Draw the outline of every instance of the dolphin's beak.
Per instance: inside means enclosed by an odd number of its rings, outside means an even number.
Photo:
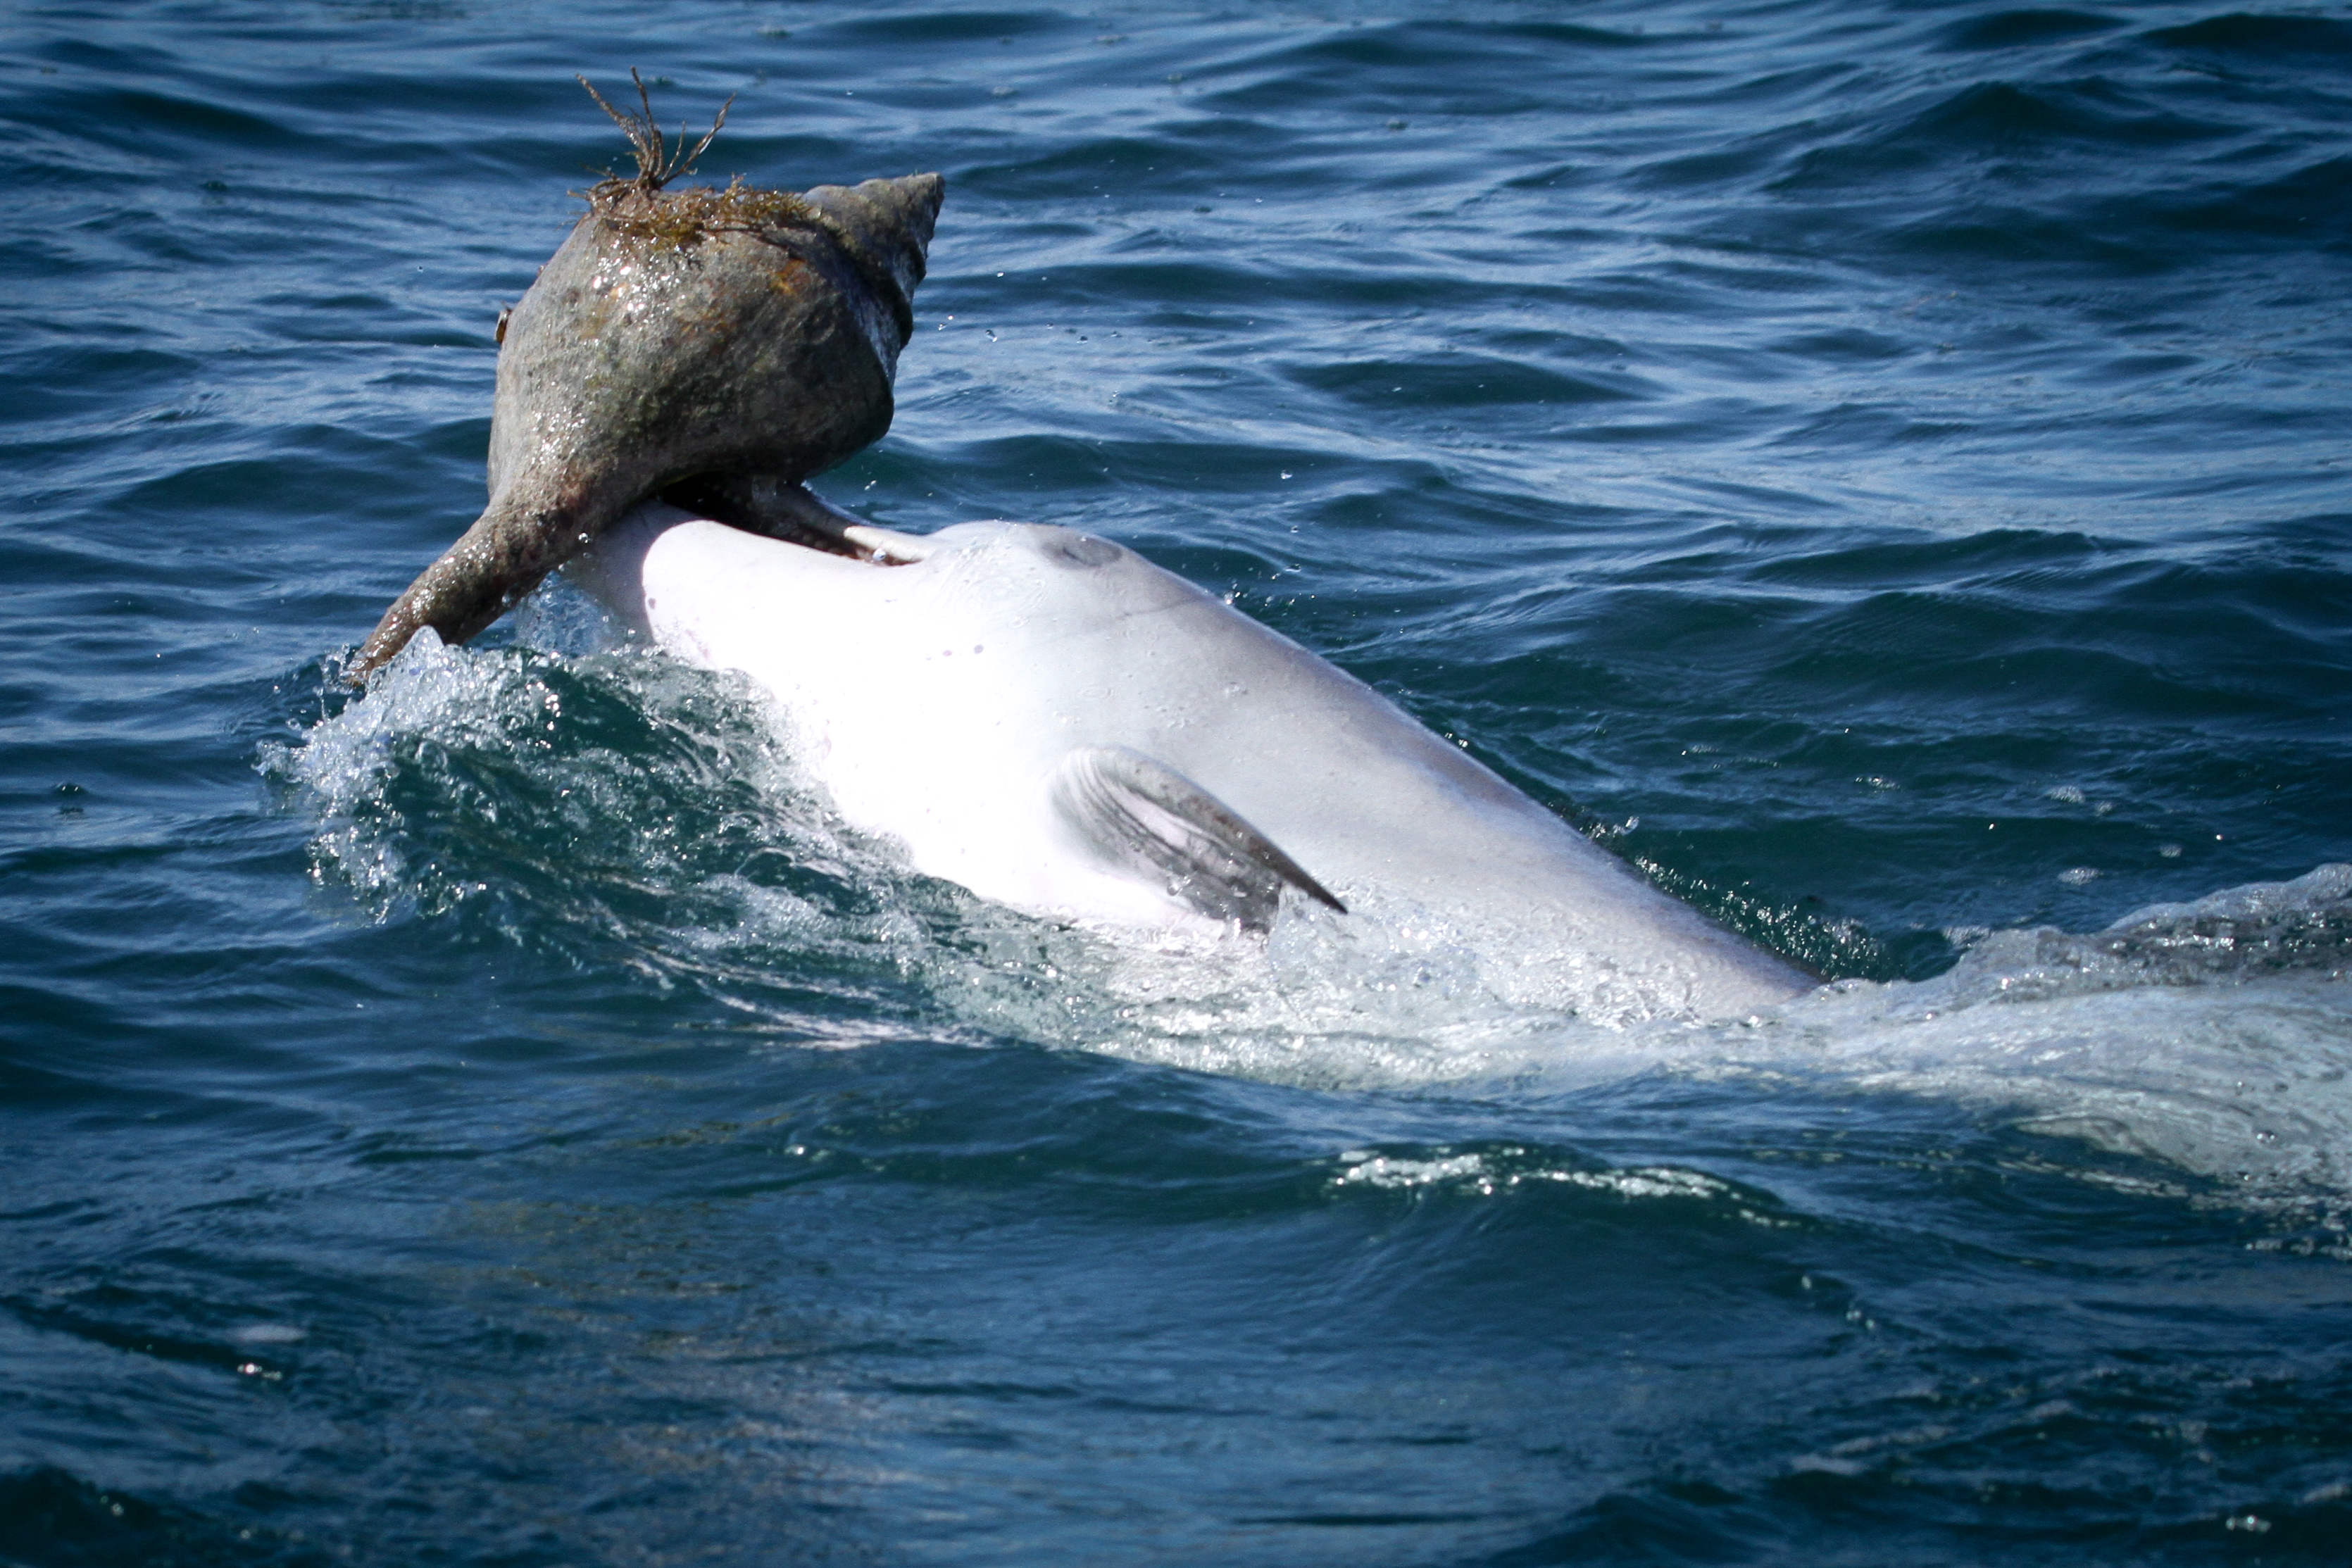
[[[509,317],[499,355],[490,454],[491,502],[475,524],[392,605],[352,664],[352,679],[363,680],[426,624],[455,643],[478,633],[640,500],[696,476],[756,476],[786,486],[844,460],[888,429],[897,357],[913,333],[912,294],[922,278],[945,183],[933,172],[790,194],[736,187],[669,193],[627,185],[605,188]]]
[[[911,564],[928,558],[937,548],[932,540],[872,526],[830,505],[802,485],[782,482],[769,476],[707,476],[667,488],[660,497],[671,506],[702,517],[788,543],[884,566]]]

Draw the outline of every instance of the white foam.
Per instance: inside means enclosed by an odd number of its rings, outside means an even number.
[[[1557,1090],[1656,1071],[1817,1093],[1900,1092],[1967,1106],[1971,1113],[2149,1157],[2247,1189],[2352,1191],[2352,865],[2138,910],[2097,934],[2025,930],[1979,934],[1953,970],[1920,983],[1843,982],[1764,1014],[1703,1026],[1644,1022],[1587,1006],[1589,987],[1567,986],[1554,1002],[1495,990],[1477,936],[1423,910],[1370,906],[1344,918],[1307,904],[1286,908],[1269,940],[1205,935],[1139,937],[1034,921],[906,872],[888,848],[842,831],[747,697],[719,679],[637,654],[563,656],[444,647],[427,632],[381,674],[373,689],[269,761],[315,813],[314,863],[380,908],[404,897],[443,910],[513,873],[490,852],[469,863],[407,818],[550,814],[618,845],[618,873],[676,911],[617,932],[656,978],[691,971],[726,1003],[795,1033],[858,1040],[946,1032],[1090,1050],[1210,1071],[1326,1087],[1483,1086],[1489,1092]],[[767,847],[834,880],[804,891],[699,865],[660,823],[631,820],[647,799],[711,793],[719,768],[757,784]],[[660,733],[694,731],[715,751],[679,764],[565,742],[565,705],[583,692],[616,695]],[[875,998],[866,1024],[789,1015],[791,990],[813,967],[838,972],[837,992]],[[529,796],[504,800],[436,761],[464,752],[488,758]],[[537,919],[620,922],[608,906],[585,897],[579,912],[548,908]]]
[[[1948,974],[1919,984],[1843,983],[1800,1001],[1688,1071],[1801,1071],[1822,1085],[1919,1094],[2006,1114],[2018,1125],[2155,1159],[2253,1191],[2352,1193],[2352,865],[2326,865],[2298,880],[2231,888],[2190,903],[2148,906],[2088,936],[2044,928],[1988,935]]]

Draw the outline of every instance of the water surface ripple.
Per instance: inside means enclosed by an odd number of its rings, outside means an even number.
[[[2352,7],[1867,2],[1042,8],[899,4],[23,3],[0,15],[0,457],[14,500],[0,583],[0,1559],[11,1563],[2331,1563],[2352,1536]],[[1451,958],[1286,925],[1263,947],[1133,949],[982,906],[841,830],[742,686],[612,646],[561,586],[472,648],[419,652],[362,701],[333,672],[385,604],[479,509],[498,310],[524,289],[620,143],[572,82],[636,67],[672,122],[736,101],[705,172],[793,184],[940,168],[950,191],[888,438],[819,483],[840,505],[913,531],[988,515],[1070,524],[1126,541],[1356,673],[1679,894],[1837,982],[1780,1014],[1703,1029],[1612,1030],[1500,1004]]]

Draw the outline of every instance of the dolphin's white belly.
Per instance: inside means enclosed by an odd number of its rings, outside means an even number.
[[[1103,757],[1197,784],[1355,912],[1334,918],[1421,922],[1476,947],[1500,991],[1586,999],[1596,1015],[1722,1017],[1806,990],[1808,977],[1675,901],[1352,677],[1129,551],[1064,528],[1001,523],[961,525],[903,545],[921,559],[885,566],[783,542],[651,506],[604,538],[574,576],[677,657],[747,674],[774,695],[792,729],[797,757],[849,823],[901,842],[916,868],[1031,911],[1146,927],[1199,920],[1152,867],[1110,861],[1066,806],[1072,758]]]

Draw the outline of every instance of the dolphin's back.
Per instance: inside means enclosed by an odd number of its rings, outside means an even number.
[[[1108,875],[1055,814],[1055,781],[1076,753],[1106,748],[1140,756],[1203,790],[1348,905],[1346,919],[1414,923],[1473,951],[1505,993],[1583,998],[1600,1014],[1724,1016],[1778,1001],[1810,987],[1807,977],[1678,903],[1354,677],[1126,549],[1060,528],[1001,523],[960,525],[908,545],[922,559],[885,568],[672,516],[604,552],[626,564],[598,590],[610,601],[642,593],[645,620],[664,645],[700,663],[742,670],[774,692],[802,739],[801,752],[849,820],[905,841],[918,866],[1013,904],[1147,925],[1174,913],[1150,877]]]

